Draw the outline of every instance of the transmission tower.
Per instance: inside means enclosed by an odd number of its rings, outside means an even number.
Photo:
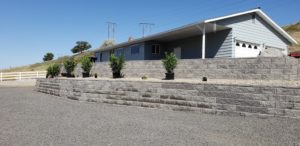
[[[152,31],[152,27],[156,24],[151,23],[147,23],[143,22],[144,23],[139,23],[140,26],[142,26],[142,36],[144,37],[146,33],[147,31],[150,35]]]
[[[108,35],[107,33],[108,37],[107,35],[108,39],[109,40],[115,40],[115,31],[116,23],[112,22],[107,22],[107,29]]]

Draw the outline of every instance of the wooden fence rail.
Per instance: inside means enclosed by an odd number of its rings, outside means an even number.
[[[8,72],[4,73],[6,72],[1,72],[0,75],[0,81],[3,82],[1,81],[17,80],[31,79],[42,78],[46,78],[46,76],[47,72],[45,71],[35,71],[31,72]]]

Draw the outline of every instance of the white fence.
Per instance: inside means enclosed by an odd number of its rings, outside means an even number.
[[[0,82],[4,81],[15,80],[33,79],[40,78],[46,78],[46,76],[47,72],[45,71],[36,71],[32,72],[6,72],[8,73],[1,72],[0,75]]]

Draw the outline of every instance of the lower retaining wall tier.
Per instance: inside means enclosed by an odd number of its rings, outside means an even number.
[[[236,79],[259,80],[300,80],[300,60],[290,57],[284,57],[282,58],[243,58],[237,59],[229,58],[199,59],[189,59],[179,60],[179,64],[175,70],[175,74],[176,78],[193,78],[202,79],[202,77],[207,77],[210,79]],[[165,69],[164,69],[160,60],[142,60],[138,61],[127,61],[124,70],[122,71],[125,77],[135,77],[141,78],[142,76],[146,76],[152,78],[156,78],[160,79],[164,78]],[[111,77],[112,75],[111,70],[109,66],[109,62],[98,62],[93,65],[92,71],[91,71],[93,75],[96,74],[100,77]],[[75,72],[76,76],[81,76],[81,70],[78,66]]]
[[[124,80],[102,79],[70,79],[58,78],[56,79],[38,79],[36,85],[36,90],[45,93],[64,97],[75,100],[106,103],[147,107],[154,108],[160,108],[176,110],[193,111],[199,111],[205,113],[225,115],[232,115],[268,117],[270,116],[283,117],[300,118],[300,87],[265,86],[257,85],[233,85],[219,84],[197,83],[170,82],[166,81],[136,81]]]

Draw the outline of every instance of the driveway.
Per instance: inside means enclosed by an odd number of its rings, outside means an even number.
[[[15,88],[11,87],[0,87],[0,145],[7,146],[29,145],[33,146],[38,145],[131,145],[231,145],[298,145],[300,142],[300,120],[276,118],[260,119],[252,117],[242,117],[222,116],[203,114],[195,112],[171,111],[166,110],[104,104],[100,103],[93,103],[81,102],[35,92],[32,87],[19,87]]]

